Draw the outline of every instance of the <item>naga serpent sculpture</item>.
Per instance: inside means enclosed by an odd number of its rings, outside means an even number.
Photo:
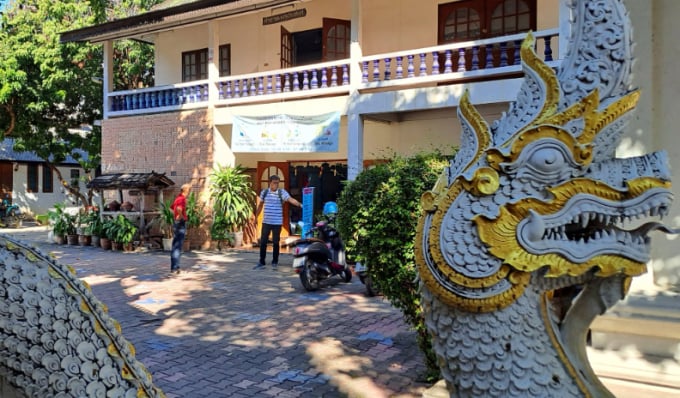
[[[415,247],[425,318],[447,387],[452,397],[612,397],[591,369],[586,353],[586,338],[591,321],[626,295],[632,278],[645,272],[650,256],[650,231],[677,232],[654,220],[632,228],[629,220],[667,215],[672,201],[667,156],[663,151],[628,159],[615,158],[615,150],[640,94],[630,87],[632,56],[631,25],[622,0],[577,0],[568,2],[573,15],[569,50],[557,73],[534,54],[534,41],[530,33],[520,49],[525,77],[518,98],[498,121],[489,126],[472,105],[467,93],[461,98],[458,113],[462,128],[460,150],[433,188],[422,196],[423,213],[419,222]]]
[[[166,396],[152,383],[150,372],[135,358],[135,349],[122,335],[120,325],[108,315],[106,306],[97,300],[86,283],[77,278],[73,269],[59,263],[37,250],[0,234],[0,377],[25,396],[40,398],[94,397],[159,398]]]

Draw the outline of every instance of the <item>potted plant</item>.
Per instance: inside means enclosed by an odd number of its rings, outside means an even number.
[[[187,232],[187,236],[184,242],[184,250],[187,251],[190,249],[190,241],[189,237],[192,233],[193,230],[200,226],[205,218],[205,213],[194,192],[191,192],[186,199],[186,213],[187,217],[186,222]]]
[[[214,220],[220,222],[228,232],[234,233],[235,240],[234,245],[239,247],[242,243],[242,228],[250,219],[253,212],[255,200],[255,193],[252,188],[252,183],[245,167],[239,165],[235,166],[222,166],[214,170],[211,174],[211,185],[210,189],[213,202],[213,210]]]
[[[72,215],[64,212],[63,217],[66,223],[66,239],[68,245],[78,245],[77,222],[77,215]]]
[[[211,239],[216,242],[216,246],[217,250],[222,251],[222,243],[225,242],[232,247],[234,244],[234,237],[233,232],[229,231],[229,227],[224,217],[219,216],[214,219],[210,229]]]
[[[128,218],[121,214],[119,214],[114,220],[115,225],[113,241],[121,246],[123,250],[128,251],[132,251],[132,243],[138,231],[138,227],[133,223]]]
[[[99,247],[101,243],[100,244],[100,239],[103,233],[103,222],[100,215],[98,210],[94,210],[92,218],[90,223],[91,243],[92,246]]]
[[[49,223],[52,227],[52,232],[55,243],[62,244],[66,243],[66,236],[69,231],[69,224],[68,215],[65,211],[65,206],[59,203],[54,205],[54,209],[48,212],[48,217]]]
[[[78,244],[81,246],[87,246],[91,244],[92,236],[92,231],[91,227],[94,217],[96,216],[91,208],[86,208],[80,210],[76,216],[76,220],[78,240]]]
[[[105,250],[112,250],[112,240],[116,232],[117,226],[113,219],[107,218],[102,223],[102,231],[100,237],[100,246]]]
[[[172,204],[172,200],[168,200],[160,203],[158,207],[160,224],[160,230],[163,236],[162,238],[163,250],[170,251],[172,246],[173,235],[174,217],[174,211],[170,208]]]

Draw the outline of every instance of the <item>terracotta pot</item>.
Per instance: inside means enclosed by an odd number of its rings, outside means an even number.
[[[100,237],[95,235],[94,234],[91,238],[91,245],[95,247],[100,247]]]
[[[78,235],[74,235],[76,234],[72,235],[67,235],[66,237],[68,246],[69,245],[77,245],[78,243]]]
[[[54,236],[53,239],[56,244],[65,244],[66,242],[66,238],[63,236]]]
[[[105,250],[111,250],[112,246],[112,243],[110,239],[101,237],[103,238],[100,238],[100,246]]]
[[[78,235],[78,244],[81,246],[89,246],[91,243],[92,238],[91,235]]]

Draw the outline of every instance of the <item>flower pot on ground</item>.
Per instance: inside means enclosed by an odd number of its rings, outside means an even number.
[[[105,250],[111,250],[112,248],[112,244],[111,240],[105,237],[100,237],[100,247]]]
[[[100,236],[96,235],[92,235],[91,238],[91,242],[90,244],[95,247],[100,247],[101,245],[100,238],[101,240]]]
[[[75,234],[75,221],[73,216],[67,213],[66,213],[64,204],[59,203],[54,205],[54,209],[49,211],[48,214],[49,222],[52,227],[52,232],[56,243],[62,244],[66,242],[66,236],[70,234]],[[77,236],[76,238],[76,244],[77,242]]]
[[[117,226],[113,219],[105,219],[102,223],[100,238],[100,246],[105,250],[112,250],[112,240],[116,230]]]
[[[66,236],[67,244],[70,245],[78,245],[78,235],[76,234],[67,234]]]
[[[238,165],[233,167],[229,166],[220,167],[212,171],[210,178],[211,182],[210,190],[213,201],[213,215],[215,222],[219,222],[221,227],[234,237],[234,245],[238,247],[242,245],[243,235],[242,230],[243,226],[249,222],[253,212],[256,195],[252,187],[252,183],[245,167]]]
[[[160,203],[157,209],[160,213],[159,218],[160,230],[163,236],[162,238],[163,250],[168,251],[172,250],[173,231],[174,215],[173,211],[170,207],[172,203],[172,200],[168,200]]]
[[[116,243],[121,244],[121,251],[123,246],[124,247],[130,248],[131,243],[132,243],[136,236],[138,231],[138,227],[133,223],[128,218],[121,214],[119,214],[113,221],[115,226],[113,229],[113,233],[112,240]]]
[[[226,245],[234,246],[234,235],[228,229],[228,225],[223,217],[216,217],[212,223],[210,232],[211,238],[215,245],[215,250],[221,251]]]
[[[183,249],[185,251],[191,251],[191,236],[194,235],[194,230],[202,224],[205,218],[205,213],[202,205],[198,200],[194,192],[191,192],[186,199],[186,216],[187,214],[186,224],[187,230],[184,242]]]
[[[91,243],[92,237],[91,235],[83,234],[79,234],[78,237],[78,244],[81,246],[89,246]]]

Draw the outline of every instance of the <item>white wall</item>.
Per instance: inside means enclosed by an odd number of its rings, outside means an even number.
[[[634,85],[640,89],[641,95],[635,116],[617,152],[617,156],[633,156],[658,150],[668,151],[671,169],[674,173],[674,182],[673,191],[676,198],[680,197],[679,183],[680,179],[680,139],[677,133],[680,122],[677,100],[680,95],[680,83],[677,77],[676,67],[680,61],[680,44],[677,40],[679,30],[677,20],[680,15],[680,2],[676,0],[654,0],[650,2],[633,0],[624,0],[629,11],[634,29],[633,36],[636,43],[634,54],[637,60],[634,66]],[[653,252],[652,270],[655,283],[661,286],[680,291],[680,253],[677,248],[679,237],[658,233],[653,236],[652,244]],[[672,227],[680,227],[680,204],[676,201],[669,216],[663,222]]]
[[[76,200],[73,196],[69,195],[63,190],[56,173],[53,173],[53,193],[42,193],[43,174],[41,164],[39,167],[39,178],[38,182],[39,192],[30,193],[26,192],[27,188],[27,164],[19,164],[18,170],[14,172],[13,179],[13,203],[17,204],[21,207],[22,211],[33,216],[39,214],[44,214],[57,203],[64,203],[70,206],[76,205]],[[84,170],[79,167],[65,167],[58,167],[65,179],[70,180],[70,173],[72,169],[79,169],[81,177],[85,176]],[[87,193],[86,183],[81,180],[80,187],[80,192]]]

